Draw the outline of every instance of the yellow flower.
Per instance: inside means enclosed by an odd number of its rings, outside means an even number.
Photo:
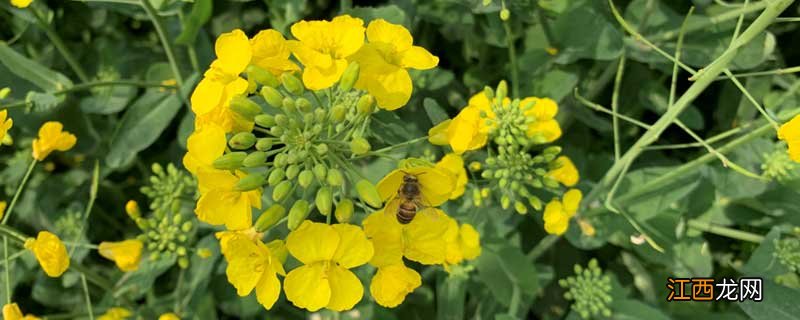
[[[68,268],[70,263],[66,248],[62,241],[55,235],[47,231],[40,231],[36,239],[30,238],[25,242],[24,247],[33,252],[40,265],[48,276],[55,278],[61,276]]]
[[[225,132],[220,126],[212,123],[201,128],[193,132],[189,137],[187,141],[187,152],[183,159],[184,167],[193,174],[197,175],[199,167],[212,168],[212,162],[224,154],[227,144]]]
[[[176,313],[169,312],[167,313],[165,313],[159,316],[158,320],[180,320],[182,319],[175,314]]]
[[[381,19],[376,19],[369,24],[366,30],[368,43],[362,46],[360,50],[349,59],[359,62],[360,72],[356,87],[367,91],[376,98],[379,107],[388,110],[393,110],[403,106],[407,103],[411,95],[413,87],[407,68],[422,70],[434,68],[438,63],[438,57],[434,56],[424,48],[417,46],[413,46],[413,39],[409,31],[401,25],[393,24]]]
[[[466,151],[479,149],[487,144],[488,136],[488,132],[485,118],[481,117],[481,110],[473,106],[468,106],[463,109],[452,120],[447,128],[447,139],[450,146],[456,154],[461,154]]]
[[[5,211],[7,204],[5,201],[0,201],[0,221],[4,217]]]
[[[16,7],[21,8],[26,8],[34,1],[32,0],[11,0],[11,4]]]
[[[236,95],[245,93],[248,87],[248,82],[239,76],[251,62],[252,50],[249,40],[242,30],[237,29],[228,33],[224,33],[217,38],[215,48],[217,59],[213,61],[209,69],[205,72],[204,77],[196,87],[191,97],[192,110],[197,115],[195,127],[200,128],[209,123],[215,123],[228,132],[238,129],[244,129],[248,126],[247,121],[238,116],[228,108],[230,98]]]
[[[8,320],[39,320],[40,318],[30,314],[23,316],[22,311],[16,303],[10,303],[3,306],[2,313],[3,315],[3,319]]]
[[[244,192],[236,190],[236,183],[246,174],[239,172],[235,175],[228,171],[211,169],[199,169],[198,174],[198,188],[201,195],[194,210],[199,220],[214,225],[224,225],[231,230],[242,230],[250,227],[252,223],[252,208],[261,209],[261,193],[260,189]]]
[[[284,275],[286,274],[280,261],[260,239],[252,239],[241,234],[234,234],[221,241],[222,251],[228,263],[226,273],[228,280],[237,290],[238,296],[247,296],[255,289],[257,301],[267,309],[271,308],[279,297],[281,288],[277,274]]]
[[[560,126],[554,118],[558,111],[558,105],[553,99],[546,98],[527,97],[520,102],[520,106],[524,106],[529,103],[533,103],[533,107],[525,112],[525,115],[534,119],[528,126],[526,134],[529,137],[539,136],[539,140],[535,142],[544,143],[548,143],[554,141],[560,137],[562,133]]]
[[[289,59],[291,52],[283,35],[277,31],[272,29],[260,31],[257,35],[250,40],[250,44],[252,48],[252,59],[251,63],[263,69],[268,71],[277,76],[288,71],[296,71],[300,68]]]
[[[3,109],[5,110],[0,110],[0,141],[1,143],[4,139],[8,131],[12,126],[13,124],[13,120],[6,115],[8,114],[7,110]]]
[[[127,319],[133,315],[130,310],[120,307],[113,307],[108,309],[105,313],[97,318],[99,320],[123,320]]]
[[[126,240],[119,242],[100,242],[98,249],[100,255],[115,262],[118,268],[124,272],[134,271],[138,269],[143,247],[142,241],[135,239],[131,240]]]
[[[407,295],[412,292],[421,285],[421,276],[414,270],[407,267],[402,262],[400,263],[379,267],[371,281],[370,292],[377,303],[385,307],[392,308],[402,303]]]
[[[555,159],[555,168],[548,171],[547,176],[548,176],[563,184],[563,185],[567,187],[571,187],[578,183],[579,179],[579,173],[576,167],[569,157],[565,156],[560,156]]]
[[[464,194],[467,182],[467,174],[462,157],[457,154],[451,153],[446,155],[436,164],[436,168],[451,175],[452,181],[455,181],[455,186],[450,194],[449,199],[452,200],[458,198]]]
[[[289,40],[288,45],[293,54],[304,66],[302,78],[305,86],[312,90],[320,90],[330,87],[339,80],[347,66],[347,58],[357,52],[362,46],[364,42],[364,33],[363,20],[346,15],[336,17],[331,21],[300,21],[291,26],[292,35],[298,40]]]
[[[788,152],[792,160],[796,162],[800,162],[800,115],[797,115],[792,119],[788,122],[782,125],[778,131],[778,135],[779,139],[786,141],[788,148]]]
[[[41,161],[45,159],[53,150],[66,151],[70,149],[75,145],[77,140],[75,136],[69,132],[63,131],[63,127],[62,123],[55,121],[49,121],[42,125],[39,130],[38,138],[33,141],[33,156],[36,160]]]
[[[391,212],[395,212],[401,200],[398,196],[398,192],[403,184],[404,178],[407,175],[415,176],[418,180],[421,193],[421,205],[426,206],[438,206],[448,200],[456,187],[456,183],[453,176],[447,171],[435,167],[421,166],[397,169],[391,172],[380,181],[377,186],[378,192],[382,199],[386,204],[387,211]]]
[[[478,257],[481,253],[480,236],[471,224],[463,224],[459,227],[458,223],[453,219],[451,217],[445,237],[447,240],[447,250],[446,265],[451,265],[460,263],[464,260],[472,260]]]
[[[448,134],[447,136],[449,126],[452,121],[451,119],[446,119],[448,120],[443,121],[431,128],[428,132],[428,140],[431,144],[438,145],[449,145]]]
[[[576,189],[570,189],[562,197],[563,203],[555,198],[546,205],[543,217],[545,231],[551,234],[562,235],[567,229],[569,225],[569,220],[574,216],[578,209],[582,198],[582,194],[580,190]]]
[[[373,257],[373,245],[367,238],[363,230],[356,226],[347,224],[341,224],[329,225],[306,220],[295,230],[289,234],[286,240],[286,246],[289,252],[304,265],[294,269],[287,275],[284,281],[285,291],[287,299],[297,306],[312,311],[316,311],[324,307],[336,311],[342,311],[350,309],[361,300],[363,293],[363,287],[357,276],[349,269],[365,264]]]

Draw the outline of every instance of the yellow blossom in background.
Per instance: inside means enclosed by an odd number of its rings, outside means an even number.
[[[159,316],[158,320],[181,320],[181,318],[174,313],[170,312],[166,313],[165,313]]]
[[[530,97],[523,99],[520,103],[520,107],[533,102],[533,107],[525,112],[525,115],[534,119],[528,126],[526,134],[529,137],[539,136],[541,140],[536,142],[545,143],[553,142],[561,136],[562,132],[559,124],[555,119],[558,109],[557,103],[553,100],[548,98],[543,98]]]
[[[77,140],[75,136],[67,131],[63,131],[63,126],[60,122],[54,121],[49,121],[42,125],[39,130],[38,138],[33,140],[33,156],[36,160],[41,161],[45,159],[51,152],[56,150],[61,151],[66,151],[70,149],[75,145]]]
[[[1,221],[4,216],[6,207],[7,207],[7,203],[4,201],[0,201],[0,219]]]
[[[16,303],[10,303],[3,306],[2,312],[4,320],[39,320],[40,318],[33,315],[29,314],[23,316],[22,311]]]
[[[5,110],[0,110],[0,143],[4,140],[6,135],[8,131],[12,126],[13,125],[13,121],[12,119],[8,117],[8,112],[4,109]]]
[[[452,181],[454,181],[455,185],[449,197],[450,200],[456,199],[463,195],[465,191],[467,182],[468,181],[467,174],[462,157],[457,154],[451,153],[444,156],[435,166],[438,169],[451,175]]]
[[[212,254],[212,252],[210,249],[206,248],[201,248],[197,251],[197,255],[202,258],[205,259],[209,258]]]
[[[364,33],[363,20],[359,18],[354,18],[348,15],[336,16],[332,21],[308,21],[302,20],[291,26],[291,33],[298,40],[289,40],[288,45],[293,54],[304,66],[302,77],[304,85],[310,90],[320,90],[330,87],[340,79],[348,64],[347,58],[357,52],[362,46],[364,42]]]
[[[40,265],[46,274],[51,277],[60,277],[68,268],[70,263],[66,248],[62,241],[54,234],[47,231],[40,231],[36,239],[30,238],[25,242],[24,247],[33,252]]]
[[[562,235],[567,229],[569,225],[569,220],[574,216],[578,209],[582,198],[582,194],[580,190],[576,189],[569,189],[563,196],[561,201],[556,199],[552,200],[546,205],[543,217],[545,231],[551,234]]]
[[[399,200],[398,195],[398,191],[403,183],[404,175],[414,175],[419,181],[422,200],[424,206],[438,206],[448,200],[456,187],[456,182],[453,176],[447,171],[435,167],[419,166],[417,167],[397,169],[391,172],[380,181],[377,186],[378,192],[382,200],[387,203],[386,207],[388,211],[392,212],[399,203],[396,199]]]
[[[366,30],[368,42],[354,55],[350,59],[359,63],[360,74],[355,87],[367,91],[376,98],[379,107],[388,110],[394,110],[406,104],[410,98],[413,88],[412,81],[407,69],[427,70],[435,67],[438,63],[438,57],[434,56],[423,47],[413,46],[413,38],[409,31],[401,25],[389,23],[383,19],[376,19],[371,21]]]
[[[556,167],[547,172],[547,176],[551,177],[562,184],[567,187],[571,187],[578,183],[579,179],[579,173],[576,167],[569,157],[565,156],[560,156],[555,159]]]
[[[379,267],[371,281],[370,292],[377,303],[385,307],[392,308],[402,303],[407,295],[412,292],[421,285],[421,276],[414,270],[407,267],[402,263],[398,263],[390,265]]]
[[[800,162],[800,115],[797,115],[792,119],[788,122],[782,125],[778,131],[778,135],[779,139],[783,140],[787,143],[788,147],[788,152],[791,159],[796,162]]]
[[[198,173],[198,188],[201,195],[198,200],[195,212],[199,220],[214,225],[224,225],[231,230],[239,230],[249,228],[252,223],[252,208],[261,209],[261,193],[260,189],[244,192],[238,191],[236,187],[237,181],[246,175],[237,171],[237,176],[228,171],[211,169],[201,169]]]
[[[354,273],[348,270],[367,263],[373,256],[374,251],[372,243],[368,240],[363,230],[357,226],[346,224],[327,225],[306,220],[299,227],[289,234],[286,240],[286,246],[290,254],[303,264],[289,272],[284,281],[285,292],[287,299],[297,306],[313,312],[325,308],[336,311],[342,311],[350,309],[363,298],[363,286]]]
[[[143,247],[143,242],[137,239],[127,240],[119,242],[101,242],[98,248],[99,254],[104,257],[115,262],[118,268],[124,272],[134,271],[138,269]]]
[[[184,167],[193,174],[197,176],[199,168],[212,168],[213,161],[224,154],[227,144],[225,132],[220,126],[212,123],[194,131],[189,137],[187,141],[187,152],[183,158]]]
[[[445,236],[447,243],[447,247],[446,266],[460,263],[464,260],[472,260],[478,257],[481,253],[480,236],[471,224],[463,224],[459,226],[455,219],[450,218]]]
[[[113,307],[109,309],[103,314],[96,319],[101,320],[123,320],[127,319],[133,315],[131,311],[125,308],[119,307]]]
[[[299,70],[299,67],[289,59],[291,52],[283,35],[274,29],[261,30],[255,37],[250,40],[250,44],[252,49],[252,56],[251,63],[256,66],[268,71],[277,76],[285,72],[291,72]]]
[[[281,286],[277,276],[286,274],[280,261],[260,239],[254,240],[242,235],[234,235],[227,239],[222,251],[228,263],[226,273],[228,280],[237,290],[238,296],[247,296],[255,289],[257,301],[267,309],[271,308],[277,300],[280,294]]]
[[[141,213],[138,204],[135,200],[128,200],[126,203],[125,207],[125,211],[127,215],[133,219],[136,219],[141,217]]]
[[[21,8],[26,8],[34,1],[32,0],[11,0],[11,4],[16,7]]]

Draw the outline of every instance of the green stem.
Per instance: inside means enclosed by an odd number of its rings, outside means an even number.
[[[512,97],[519,97],[519,67],[518,67],[516,51],[514,43],[514,39],[509,21],[508,19],[503,21],[503,25],[506,35],[507,45],[508,49],[509,63],[511,71],[512,83]]]
[[[4,258],[5,266],[4,264],[5,274],[5,278],[7,299],[6,304],[11,304],[11,298],[12,294],[10,282],[10,268],[8,252],[8,237],[4,235],[3,239],[4,251]]]
[[[91,300],[89,294],[88,287],[85,276],[82,272],[81,274],[81,278],[84,295],[85,300],[86,302],[86,306],[88,311],[88,315],[90,320],[94,320],[94,316],[92,308]]]
[[[728,11],[693,24],[687,25],[686,30],[687,33],[704,30],[709,27],[729,20],[738,19],[740,15],[747,15],[763,9],[769,6],[773,1],[762,1],[743,7]],[[655,34],[651,38],[657,41],[667,41],[673,39],[678,36],[680,28],[672,30],[666,31]]]
[[[752,233],[730,228],[710,223],[710,222],[693,219],[688,221],[688,227],[693,229],[726,237],[739,240],[757,243],[761,243],[764,239],[764,236]]]
[[[53,44],[82,82],[87,82],[89,78],[85,72],[66,46],[60,37],[47,22],[40,11],[34,7],[29,7],[36,18],[39,25]]]
[[[364,154],[353,157],[350,159],[357,159],[373,155],[376,155],[388,152],[398,148],[400,148],[422,141],[427,140],[428,136],[413,139],[397,144],[380,149],[374,151],[368,152]]]
[[[93,176],[91,181],[90,194],[89,200],[86,208],[82,217],[82,222],[80,227],[74,239],[73,238],[73,243],[77,243],[80,238],[87,223],[97,196],[97,192],[99,183],[99,162],[95,161],[93,172]],[[72,255],[77,246],[73,246],[69,252],[69,256],[73,256]]]
[[[169,85],[156,82],[147,82],[132,80],[118,80],[114,81],[96,81],[83,83],[61,90],[52,92],[53,95],[59,95],[90,89],[95,87],[112,86],[131,86],[147,88],[151,87],[162,88],[175,88],[175,85]],[[5,108],[9,108],[25,106],[27,105],[27,101],[19,101],[3,106]]]
[[[141,0],[141,4],[150,19],[153,23],[160,40],[164,49],[177,84],[178,89],[183,88],[183,79],[180,72],[171,43],[167,37],[162,21],[153,7],[148,0]]]
[[[519,310],[521,297],[521,293],[520,289],[517,285],[513,285],[511,299],[509,305],[508,314],[514,318],[518,317]]]
[[[194,46],[194,44],[188,44],[190,45],[186,45],[187,50],[190,61],[193,71],[199,74],[201,73],[198,62],[196,52]],[[185,17],[182,10],[177,10],[179,20],[182,26],[183,24],[184,26]]]
[[[29,237],[13,228],[5,225],[0,225],[0,232],[4,237],[8,237],[16,241],[21,244],[22,246],[25,242]]]
[[[548,235],[539,241],[539,242],[527,255],[528,259],[532,261],[536,261],[540,256],[556,243],[557,243],[560,237],[553,235]]]
[[[0,223],[1,225],[5,225],[10,217],[15,206],[26,184],[29,179],[32,172],[37,162],[36,158],[32,160],[24,176],[13,197],[11,202],[8,207]]]
[[[778,75],[795,73],[800,72],[800,66],[793,67],[783,68],[772,70],[752,72],[733,74],[731,75],[739,78],[748,77],[764,76],[773,75]],[[715,80],[725,80],[730,78],[730,76],[721,76],[716,78]]]
[[[619,97],[619,93],[624,72],[625,62],[626,61],[625,54],[624,50],[620,57],[618,65],[617,72],[615,77],[611,103],[612,113],[612,121],[614,145],[614,151],[615,161],[618,161],[621,153],[620,148],[619,134],[618,117],[617,118],[618,111]]]

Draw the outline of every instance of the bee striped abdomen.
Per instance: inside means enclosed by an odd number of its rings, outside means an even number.
[[[397,219],[400,224],[407,224],[411,222],[414,218],[417,212],[417,207],[413,202],[409,201],[403,201],[399,206],[396,216]]]

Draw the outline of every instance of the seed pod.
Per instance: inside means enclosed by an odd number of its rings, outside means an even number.
[[[375,208],[381,207],[383,203],[377,190],[375,186],[367,180],[363,179],[356,183],[356,189],[360,199],[372,207]]]
[[[305,188],[307,187],[313,182],[314,176],[311,170],[306,169],[301,172],[298,176],[298,183],[299,183],[301,187]]]
[[[274,225],[284,217],[286,213],[286,209],[282,205],[278,204],[274,204],[271,206],[260,215],[256,222],[255,227],[258,232],[264,232],[270,228]]]
[[[309,211],[309,203],[305,200],[300,199],[294,202],[289,212],[288,216],[287,225],[290,230],[295,230],[305,220],[308,215]]]
[[[286,177],[289,179],[294,179],[298,174],[300,170],[300,168],[298,165],[294,164],[291,164],[286,170]]]
[[[334,214],[338,222],[343,223],[348,223],[354,211],[354,206],[353,202],[349,199],[342,199],[337,205]]]
[[[267,102],[271,106],[275,108],[281,108],[282,106],[283,97],[279,91],[272,87],[268,87],[266,86],[261,88],[261,95]]]
[[[330,187],[324,186],[317,191],[315,199],[315,203],[317,208],[322,214],[326,216],[330,214],[332,205],[332,193]]]
[[[266,182],[266,178],[264,174],[250,174],[240,179],[235,186],[235,190],[244,192],[257,189],[261,187]]]
[[[266,153],[261,151],[257,151],[252,153],[251,153],[244,159],[242,163],[244,167],[256,167],[264,165],[266,161],[267,157]]]
[[[274,186],[281,182],[284,179],[285,175],[285,171],[281,168],[276,168],[274,169],[273,169],[268,178],[268,182],[269,186]]]
[[[271,149],[273,145],[273,139],[267,138],[260,138],[262,139],[258,139],[255,146],[257,151],[267,151]]]
[[[251,79],[255,81],[260,84],[271,87],[277,87],[280,83],[278,79],[271,73],[255,65],[251,65],[247,67],[246,71],[248,79]]]
[[[334,187],[337,187],[342,185],[344,181],[344,178],[341,171],[335,168],[332,168],[328,170],[327,177],[326,179],[328,184]]]
[[[237,95],[230,99],[230,109],[237,113],[243,117],[249,120],[253,120],[255,117],[263,112],[261,106],[246,97],[241,95]]]
[[[290,73],[285,73],[281,75],[281,81],[284,88],[292,94],[296,96],[302,96],[304,89],[302,82],[296,77]]]
[[[525,214],[528,212],[528,208],[525,205],[525,204],[520,201],[515,201],[514,205],[515,211],[519,214]]]
[[[371,147],[369,143],[365,138],[361,137],[358,137],[353,139],[350,143],[350,149],[353,154],[358,155],[364,154],[370,151]]]
[[[285,97],[282,102],[282,107],[284,111],[288,113],[293,112],[296,110],[295,101],[290,97]]]
[[[276,186],[275,186],[273,190],[272,197],[273,201],[277,202],[281,201],[288,195],[291,190],[291,184],[292,183],[287,180],[281,182]]]
[[[260,114],[256,116],[255,116],[254,120],[257,125],[265,128],[269,128],[275,125],[276,124],[274,118],[274,116],[267,114]]]
[[[256,141],[256,138],[254,134],[250,132],[240,132],[235,135],[229,140],[229,144],[231,148],[235,149],[240,150],[248,149],[254,145]]]
[[[347,67],[344,72],[341,78],[339,85],[339,89],[342,91],[350,91],[353,87],[357,80],[359,76],[359,72],[360,68],[358,62],[351,62]]]
[[[331,120],[335,123],[339,123],[343,121],[346,117],[347,110],[346,109],[343,105],[339,104],[336,104],[331,110]]]
[[[322,181],[326,179],[327,171],[327,169],[325,165],[321,163],[317,163],[313,168],[313,171],[314,175],[318,180]]]
[[[242,152],[230,152],[214,160],[212,164],[214,168],[222,170],[234,170],[240,168],[244,159],[245,159],[248,153]]]
[[[365,114],[369,114],[373,112],[374,108],[373,109],[374,103],[374,99],[371,95],[367,94],[361,96],[357,102],[357,111],[360,113]]]

